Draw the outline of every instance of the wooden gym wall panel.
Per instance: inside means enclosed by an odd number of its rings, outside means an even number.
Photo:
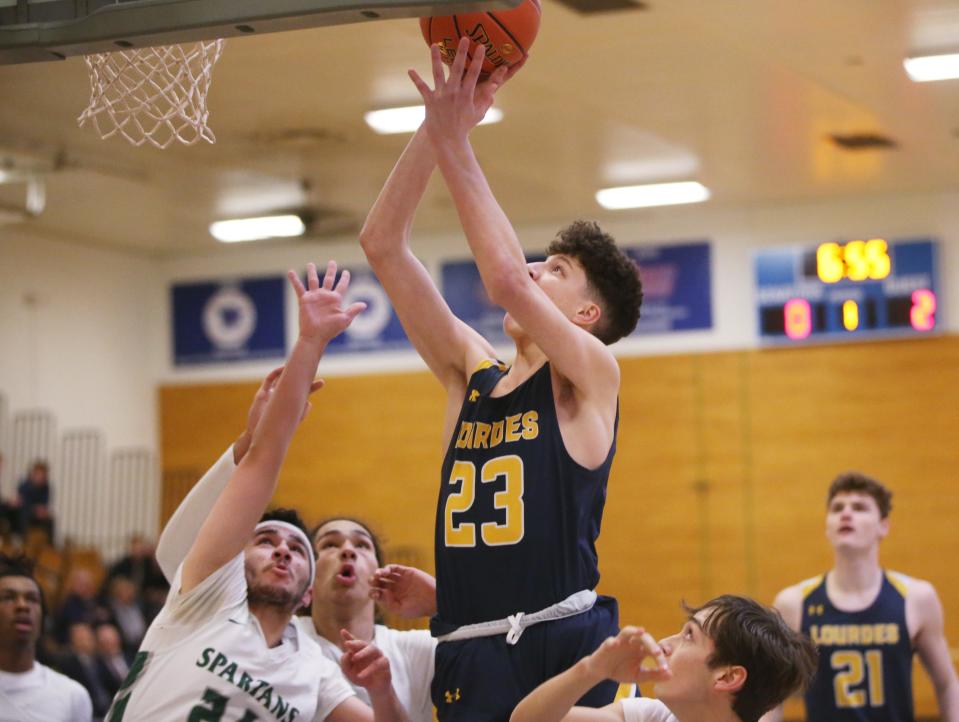
[[[329,379],[327,386],[313,395],[313,408],[297,431],[282,469],[274,504],[296,506],[310,524],[331,514],[352,515],[367,520],[386,537],[388,545],[419,549],[432,568],[433,522],[441,459],[443,391],[431,375],[423,373]],[[163,453],[164,489],[163,518],[164,523],[191,486],[245,427],[247,411],[258,385],[253,382],[164,387],[160,389],[161,444]]]
[[[924,340],[758,352],[750,355],[751,415],[748,437],[752,439],[753,473],[757,488],[756,523],[758,531],[759,599],[770,600],[779,588],[828,569],[832,557],[824,535],[825,497],[829,482],[842,470],[858,469],[881,480],[894,491],[890,536],[883,542],[881,555],[883,566],[933,581],[939,592],[946,612],[946,633],[954,649],[959,643],[959,572],[953,560],[959,548],[954,520],[959,517],[959,496],[955,482],[959,461],[959,375],[959,339],[952,337]],[[936,701],[925,674],[916,674],[916,706],[920,716],[933,713]]]
[[[680,620],[679,599],[697,603],[722,592],[747,593],[769,603],[779,588],[825,570],[832,559],[823,532],[826,487],[839,470],[857,468],[877,476],[895,490],[891,537],[883,543],[883,564],[935,582],[944,603],[948,639],[959,647],[959,571],[952,562],[959,549],[954,528],[959,514],[959,488],[954,481],[959,464],[959,337],[697,355],[623,359],[620,436],[599,546],[602,576],[600,590],[619,597],[623,622],[646,624],[655,634],[672,633]],[[315,397],[315,406],[295,438],[281,476],[277,502],[298,506],[311,521],[330,514],[354,514],[372,522],[387,537],[388,545],[432,564],[433,525],[441,459],[442,388],[426,372],[332,379]],[[160,392],[165,519],[193,482],[242,430],[256,383],[163,387]],[[933,710],[932,692],[920,674],[917,678],[917,707],[922,714]]]

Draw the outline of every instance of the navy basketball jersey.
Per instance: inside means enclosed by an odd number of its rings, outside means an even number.
[[[489,394],[508,370],[503,364],[484,362],[470,378],[463,405],[443,464],[437,512],[435,545],[438,614],[433,627],[437,635],[461,625],[501,619],[521,611],[528,613],[543,609],[583,589],[594,589],[599,579],[595,541],[599,534],[609,472],[615,449],[615,438],[603,465],[588,471],[568,455],[559,431],[548,362],[508,395],[492,399]]]
[[[885,572],[879,594],[869,608],[856,612],[839,611],[831,603],[826,592],[826,575],[819,577],[810,584],[803,601],[801,630],[813,640],[819,650],[819,667],[813,683],[805,695],[807,718],[810,722],[913,722],[912,669],[913,650],[906,622],[905,605],[906,587],[895,573]]]

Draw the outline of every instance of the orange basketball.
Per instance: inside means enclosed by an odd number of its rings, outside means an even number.
[[[420,24],[423,35],[429,45],[438,44],[444,61],[449,66],[455,57],[457,46],[461,37],[468,36],[474,44],[485,46],[485,57],[482,73],[488,75],[501,65],[512,66],[524,59],[536,37],[540,25],[541,9],[539,0],[524,0],[519,6],[508,10],[467,13],[449,16],[420,18]]]

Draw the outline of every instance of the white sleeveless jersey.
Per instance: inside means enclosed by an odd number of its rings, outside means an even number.
[[[676,718],[664,704],[658,700],[645,698],[628,698],[621,701],[625,722],[678,722]]]
[[[249,610],[242,552],[186,594],[178,594],[182,567],[177,571],[165,606],[149,628],[128,675],[106,718],[108,722],[166,722],[174,719],[189,722],[308,722],[325,719],[334,708],[354,694],[337,667],[324,657],[317,644],[289,624],[279,647],[269,648],[256,618]]]
[[[391,629],[383,625],[375,625],[373,642],[390,662],[392,685],[397,696],[412,722],[432,722],[434,714],[430,691],[434,668],[434,655],[437,642],[426,629],[405,631]],[[325,656],[338,666],[343,652],[334,644],[316,633],[311,617],[298,617],[293,621],[304,635],[316,641]],[[362,687],[351,685],[358,698],[370,706],[369,693]]]

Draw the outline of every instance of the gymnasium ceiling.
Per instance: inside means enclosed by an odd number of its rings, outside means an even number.
[[[556,0],[544,0],[543,25],[529,63],[499,95],[504,122],[475,130],[474,144],[494,188],[516,225],[536,224],[574,215],[610,218],[592,199],[598,187],[694,178],[713,190],[713,204],[770,203],[874,194],[923,192],[959,188],[959,80],[914,85],[902,69],[901,60],[912,51],[959,49],[959,0],[648,0],[647,9],[582,15]],[[408,66],[427,71],[427,51],[414,19],[331,27],[230,40],[215,70],[209,108],[217,143],[167,149],[135,148],[117,138],[105,141],[75,123],[90,91],[83,60],[0,66],[0,157],[45,168],[46,208],[40,216],[18,224],[72,242],[164,257],[211,251],[219,246],[205,230],[212,220],[306,206],[317,212],[316,237],[356,229],[409,136],[377,136],[363,124],[364,111],[412,103],[419,99],[405,74]],[[419,230],[442,231],[458,229],[455,213],[441,184],[434,182],[417,220]],[[838,148],[828,137],[834,133],[876,133],[894,140],[895,149],[852,152]],[[0,204],[22,203],[23,186],[0,185]],[[615,217],[641,219],[644,211],[624,211]]]

